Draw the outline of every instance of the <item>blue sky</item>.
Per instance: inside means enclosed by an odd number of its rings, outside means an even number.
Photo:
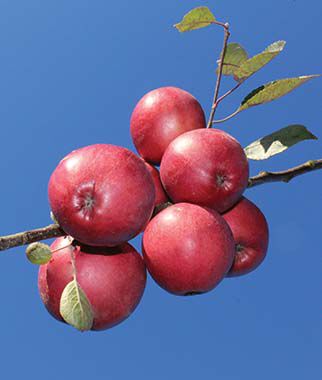
[[[322,3],[315,0],[229,1],[135,1],[71,0],[67,1],[3,0],[0,5],[0,105],[1,144],[0,159],[1,185],[0,194],[2,202],[0,221],[1,235],[50,224],[47,196],[47,182],[58,161],[73,149],[95,143],[113,143],[133,149],[129,134],[129,119],[136,102],[148,91],[160,86],[173,85],[186,89],[197,97],[208,114],[215,80],[215,64],[222,42],[222,30],[211,28],[181,35],[170,27],[190,9],[199,5],[209,5],[218,19],[231,22],[232,41],[239,42],[253,55],[275,40],[284,39],[288,42],[285,51],[222,105],[217,116],[222,118],[235,109],[240,99],[256,86],[273,79],[321,72],[321,51],[320,47]],[[182,298],[169,295],[155,285],[150,277],[142,302],[131,318],[117,327],[106,332],[82,334],[52,319],[44,309],[37,292],[37,269],[25,260],[23,247],[1,253],[0,278],[1,299],[0,320],[0,378],[7,379],[29,378],[53,380],[59,378],[100,379],[178,379],[263,380],[275,378],[318,379],[322,377],[321,353],[322,345],[322,253],[321,246],[322,172],[318,171],[285,184],[272,184],[249,190],[246,195],[264,211],[270,226],[271,237],[267,260],[257,271],[243,278],[227,279],[211,293],[198,297]],[[221,126],[245,145],[264,135],[293,123],[301,123],[321,137],[321,80],[314,80],[281,100],[246,111]],[[303,142],[282,155],[265,162],[252,163],[252,172],[283,169],[322,155],[321,141]],[[233,81],[226,80],[222,90],[230,88]],[[138,248],[141,244],[137,238],[134,243]]]

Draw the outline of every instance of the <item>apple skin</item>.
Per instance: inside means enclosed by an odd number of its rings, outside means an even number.
[[[146,282],[146,269],[143,259],[130,244],[126,243],[120,246],[111,248],[78,246],[74,251],[77,277],[78,283],[86,295],[92,307],[94,314],[94,321],[92,330],[102,330],[110,328],[125,320],[134,310],[140,301],[144,291]],[[73,278],[71,256],[72,246],[66,247],[68,243],[68,238],[57,238],[51,246],[52,251],[65,246],[59,251],[54,252],[50,262],[40,266],[38,278],[38,286],[41,298],[50,314],[58,320],[64,322],[59,312],[60,298],[65,287]]]
[[[96,144],[76,150],[71,153],[62,160],[54,171],[50,179],[48,188],[49,200],[52,211],[59,224],[65,232],[84,244],[95,246],[114,246],[124,243],[140,233],[149,220],[153,211],[155,199],[155,192],[153,180],[142,159],[127,149],[113,145],[103,144]]]
[[[225,277],[233,262],[235,251],[235,246],[232,234],[226,222],[216,211],[206,209],[197,205],[185,203],[178,203],[163,210],[150,221],[143,235],[143,254],[148,271],[156,282],[168,292],[178,295],[189,295],[200,294],[212,290]]]
[[[267,252],[269,239],[269,231],[267,222],[265,217],[257,206],[246,198],[244,196],[235,206],[223,215],[223,217],[231,228],[235,240],[236,248],[236,252],[234,262],[227,276],[230,277],[244,275],[256,269],[261,264],[265,257]]]
[[[153,164],[159,165],[165,150],[171,141],[183,133],[198,128],[204,128],[206,124],[204,111],[198,101],[189,93],[181,89],[174,87],[162,87],[149,92],[139,101],[134,110],[131,117],[130,128],[133,141],[138,153],[147,161]]]
[[[160,170],[161,179],[164,187],[168,195],[175,203],[180,202],[188,202],[211,208],[221,213],[229,209],[239,200],[247,186],[249,175],[249,168],[248,161],[243,149],[236,139],[225,132],[217,129],[200,129],[188,132],[176,138],[168,147],[162,159]]]
[[[159,171],[152,165],[146,162],[145,163],[147,168],[152,177],[154,183],[155,191],[155,207],[157,207],[169,201],[169,199],[165,191],[161,182]]]

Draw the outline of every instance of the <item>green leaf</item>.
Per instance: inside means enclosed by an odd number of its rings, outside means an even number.
[[[184,16],[181,22],[174,25],[174,26],[178,31],[183,32],[191,31],[197,29],[205,27],[216,21],[216,20],[214,16],[207,6],[203,6],[199,7],[192,10]]]
[[[312,134],[307,128],[302,125],[290,125],[260,139],[252,143],[244,149],[248,159],[257,160],[264,160],[269,158],[286,150],[292,146],[302,141],[307,140],[317,140],[317,137]]]
[[[37,242],[29,245],[28,246],[26,250],[26,255],[29,261],[34,264],[41,265],[48,263],[51,260],[52,254],[50,247],[46,244]]]
[[[241,111],[256,105],[263,104],[272,101],[281,97],[287,94],[296,88],[313,78],[321,76],[319,75],[309,75],[307,76],[302,76],[294,78],[290,78],[273,81],[259,87],[246,96],[239,107],[239,111]]]
[[[259,70],[267,64],[283,50],[286,43],[285,41],[277,41],[268,46],[263,52],[244,61],[240,66],[234,73],[234,78],[238,81],[242,81],[249,77]]]
[[[228,43],[224,59],[223,68],[223,72],[222,70],[223,75],[233,75],[243,62],[247,60],[248,56],[246,51],[242,46],[237,43]],[[217,63],[220,64],[220,60],[218,60]],[[217,75],[218,73],[218,67],[217,69]]]
[[[86,295],[79,285],[75,279],[66,285],[66,286],[62,294],[60,302],[60,313],[64,320],[69,324],[79,330],[82,331],[90,330],[92,328],[94,319],[93,312],[92,308],[88,299]]]

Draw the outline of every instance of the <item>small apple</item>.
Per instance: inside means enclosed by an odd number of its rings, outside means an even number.
[[[112,327],[126,319],[134,310],[138,304],[144,292],[146,281],[146,269],[142,258],[132,246],[126,243],[120,246],[111,248],[80,246],[66,246],[67,238],[57,238],[51,246],[52,251],[55,251],[50,262],[39,267],[38,284],[40,295],[48,311],[58,320],[63,321],[59,311],[61,295],[67,284],[74,279],[71,258],[71,251],[74,250],[77,281],[87,297],[93,309],[94,319],[92,330],[102,330]]]
[[[235,240],[236,252],[234,262],[227,276],[232,277],[246,274],[254,270],[261,264],[265,257],[268,249],[269,233],[268,225],[265,217],[257,206],[246,198],[244,196],[235,206],[224,214],[223,217],[231,228]]]
[[[60,226],[65,232],[84,244],[95,246],[114,246],[124,243],[138,234],[147,223],[151,216],[154,207],[155,195],[153,180],[142,159],[127,149],[113,145],[103,144],[96,144],[73,151],[61,161],[51,176],[48,189],[50,206]]]
[[[152,165],[146,162],[145,161],[146,166],[152,177],[154,183],[155,189],[155,207],[157,207],[169,201],[169,199],[164,189],[160,179],[160,175],[158,170]]]
[[[243,149],[236,139],[225,132],[217,129],[198,129],[183,134],[175,139],[168,147],[162,159],[160,170],[161,180],[168,195],[175,203],[180,202],[188,202],[211,208],[221,213],[227,210],[237,202],[246,188],[248,183],[249,171],[248,161]]]
[[[178,203],[163,210],[150,221],[143,235],[143,255],[149,272],[156,282],[163,288],[169,292],[178,295],[190,295],[203,293],[211,290],[225,277],[233,262],[235,251],[235,246],[232,234],[226,222],[216,211],[206,209],[196,205],[185,203]]]
[[[154,90],[146,94],[138,103],[132,113],[130,127],[132,138],[135,146],[140,155],[147,161],[153,164],[159,165],[164,152],[170,142],[183,133],[195,129],[205,127],[205,117],[203,109],[197,100],[189,93],[181,89],[174,87],[163,87]]]

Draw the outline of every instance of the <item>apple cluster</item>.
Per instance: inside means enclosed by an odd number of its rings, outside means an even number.
[[[49,182],[49,200],[52,212],[66,236],[57,239],[51,246],[53,256],[48,263],[40,266],[38,281],[41,298],[50,313],[56,318],[63,321],[59,308],[63,290],[77,271],[77,281],[89,300],[94,313],[93,330],[101,330],[112,327],[125,319],[134,311],[142,296],[146,282],[146,269],[157,283],[168,292],[178,295],[191,295],[204,293],[213,289],[227,276],[237,276],[245,274],[257,268],[265,257],[268,245],[268,226],[263,213],[250,201],[242,196],[248,184],[249,170],[248,161],[243,149],[236,139],[225,132],[217,129],[207,129],[203,110],[198,101],[186,91],[172,87],[163,87],[150,92],[143,97],[136,106],[131,117],[131,135],[139,156],[125,148],[107,144],[96,144],[73,151],[62,160],[54,171]],[[143,258],[128,241],[143,232],[142,245]]]

